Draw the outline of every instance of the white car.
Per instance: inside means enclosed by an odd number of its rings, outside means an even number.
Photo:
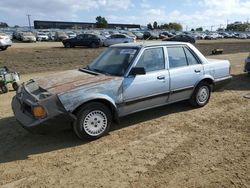
[[[41,33],[37,33],[36,38],[37,41],[48,41],[49,40],[49,36],[47,34],[43,33],[39,32]]]
[[[135,42],[135,39],[132,38],[124,34],[115,34],[113,35],[112,35],[106,39],[104,41],[104,46],[109,46],[114,44],[125,43],[131,43]]]
[[[9,36],[3,33],[0,33],[0,48],[1,50],[5,50],[12,45],[12,42]]]
[[[65,34],[67,34],[69,38],[74,38],[78,35],[76,33],[72,32],[68,32]]]
[[[21,41],[26,42],[36,42],[36,38],[34,34],[30,32],[22,32],[21,35],[20,39],[21,37]]]

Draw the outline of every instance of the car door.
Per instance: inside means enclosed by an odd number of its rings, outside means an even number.
[[[76,46],[83,46],[84,44],[84,35],[77,35],[76,38],[73,39],[75,47]]]
[[[122,109],[121,114],[127,114],[156,106],[162,105],[166,103],[168,98],[170,86],[169,88],[169,74],[166,68],[165,57],[165,51],[163,47],[155,47],[153,48],[148,48],[143,51],[135,66],[136,67],[144,67],[146,71],[145,75],[128,76],[124,78],[123,87],[123,100],[125,105]]]
[[[173,102],[188,99],[191,97],[194,88],[198,81],[200,80],[204,73],[204,70],[202,65],[197,56],[192,51],[192,50],[187,47],[183,46],[176,46],[172,47],[167,47],[168,57],[170,80],[170,89],[171,93],[169,98],[169,102]]]

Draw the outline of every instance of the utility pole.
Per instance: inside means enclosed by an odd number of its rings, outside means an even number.
[[[28,17],[28,21],[30,30],[31,32],[31,26],[30,19],[31,15],[29,14],[25,15]]]
[[[213,26],[214,28],[213,24],[211,27],[211,31],[213,31]]]

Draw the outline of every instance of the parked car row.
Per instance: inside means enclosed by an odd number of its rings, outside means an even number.
[[[105,46],[107,47],[114,44],[123,43],[129,43],[137,41],[133,38],[125,34],[114,34],[106,38],[100,35],[96,34],[92,34],[88,33],[90,34],[80,34],[73,38],[70,38],[62,40],[62,42],[65,48],[72,48],[78,46],[88,46],[92,48],[100,47],[101,46]]]

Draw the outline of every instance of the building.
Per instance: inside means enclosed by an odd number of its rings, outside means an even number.
[[[96,28],[96,23],[80,22],[72,22],[54,21],[45,21],[35,20],[34,23],[34,28],[37,29],[89,29]],[[123,29],[139,28],[140,30],[140,25],[134,24],[117,24],[111,23],[113,24],[108,24],[108,28],[110,29],[114,29],[118,28]]]

